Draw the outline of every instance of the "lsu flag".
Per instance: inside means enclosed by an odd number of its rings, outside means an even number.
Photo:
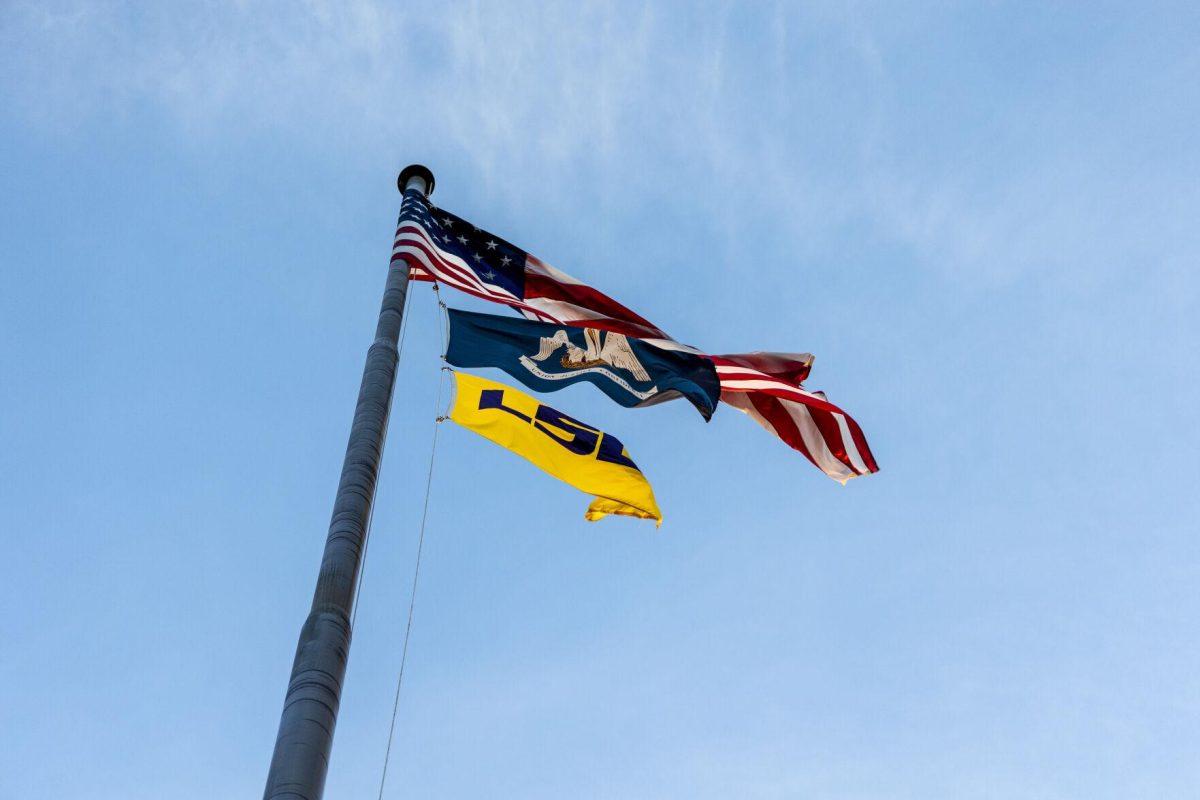
[[[720,385],[713,362],[701,355],[659,348],[630,336],[611,331],[526,320],[449,309],[450,333],[446,359],[452,365],[466,368],[497,367],[530,388],[540,392],[551,392],[577,382],[590,382],[622,406],[635,408],[685,396],[708,421],[720,397]]]
[[[618,439],[570,417],[513,388],[468,374],[454,372],[456,393],[449,419],[521,456],[551,475],[584,492],[595,496],[584,517],[591,522],[613,514],[654,520],[661,526],[662,517],[650,485]]]

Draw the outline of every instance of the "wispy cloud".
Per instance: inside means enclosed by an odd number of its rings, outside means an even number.
[[[1179,259],[1178,238],[1196,247],[1186,220],[1198,204],[1195,159],[1159,149],[1156,169],[1145,170],[1135,159],[1154,127],[1135,123],[1138,116],[1182,129],[1195,120],[1194,106],[1166,90],[1195,72],[1196,61],[1165,47],[1146,65],[1123,53],[1119,40],[1066,64],[1012,66],[1029,90],[993,96],[965,94],[958,76],[931,68],[941,49],[970,32],[954,14],[915,8],[897,16],[834,3],[799,11],[783,3],[756,13],[728,5],[688,12],[656,4],[408,3],[310,1],[301,3],[12,3],[3,11],[4,89],[11,116],[53,130],[83,132],[100,118],[157,115],[195,141],[261,135],[291,146],[329,148],[344,157],[394,150],[398,141],[417,156],[470,163],[473,176],[501,195],[517,173],[554,196],[589,187],[606,197],[674,191],[673,173],[703,174],[711,188],[693,201],[735,233],[765,210],[785,219],[790,239],[813,242],[846,220],[865,220],[882,236],[947,274],[991,284],[1048,268],[1083,272],[1113,257]],[[1115,58],[1130,94],[1107,99],[1134,107],[1118,118],[1097,118],[1095,108],[1073,104],[1079,82]]]
[[[52,9],[33,3],[9,6],[5,26],[10,65],[6,90],[23,116],[42,125],[79,126],[142,106],[157,110],[191,134],[228,136],[269,129],[296,139],[331,136],[343,147],[361,147],[419,132],[434,140],[448,136],[466,145],[488,173],[500,156],[533,152],[552,161],[587,152],[613,153],[630,96],[643,91],[652,16],[648,8],[619,12],[602,3],[543,8],[541,4],[402,5],[360,0],[348,3],[204,4],[140,5],[121,3],[67,5]]]

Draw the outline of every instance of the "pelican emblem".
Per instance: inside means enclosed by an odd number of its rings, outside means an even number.
[[[636,355],[627,337],[621,334],[590,328],[584,328],[585,347],[581,347],[570,341],[566,330],[560,328],[550,337],[540,337],[538,353],[519,357],[520,363],[534,375],[544,380],[555,381],[569,380],[586,373],[603,376],[644,403],[659,392],[656,384],[640,390],[633,385],[650,383],[651,377]],[[556,362],[564,371],[542,368],[560,348],[563,352]]]
[[[565,330],[558,330],[552,337],[541,337],[539,351],[531,360],[542,363],[560,348],[565,346],[565,351],[560,360],[561,366],[566,369],[577,370],[595,367],[608,366],[629,372],[636,381],[645,382],[650,380],[650,376],[638,359],[625,335],[585,327],[584,334],[587,349],[581,348],[570,342]]]

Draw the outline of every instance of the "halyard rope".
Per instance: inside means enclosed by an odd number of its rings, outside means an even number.
[[[387,742],[383,764],[378,799],[382,800],[386,782],[387,773],[394,736],[395,727],[413,620],[416,595],[423,549],[434,465],[440,424],[446,418],[442,414],[442,391],[445,373],[449,368],[443,367],[439,372],[435,412],[436,416],[432,440],[418,541],[403,643],[401,660],[397,680]],[[439,309],[445,318],[446,306],[437,294]],[[448,328],[445,332],[444,343],[448,344]],[[434,282],[433,288],[436,293],[439,287]]]

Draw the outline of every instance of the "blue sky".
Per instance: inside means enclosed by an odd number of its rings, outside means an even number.
[[[261,792],[298,629],[307,611],[398,207],[396,170],[418,160],[437,173],[435,201],[609,292],[683,340],[721,353],[765,348],[816,353],[811,382],[861,422],[883,471],[842,488],[728,406],[706,427],[683,402],[629,412],[584,385],[555,394],[553,405],[619,435],[653,482],[667,522],[582,521],[586,499],[463,429],[442,428],[414,629],[386,796],[533,798],[1186,798],[1200,785],[1200,670],[1196,348],[1200,307],[1200,16],[1190,4],[654,4],[44,3],[14,1],[0,8],[0,264],[0,498],[9,563],[0,590],[0,796],[18,798],[250,798]],[[327,797],[376,796],[400,651],[435,407],[439,331],[433,298],[415,290]]]

